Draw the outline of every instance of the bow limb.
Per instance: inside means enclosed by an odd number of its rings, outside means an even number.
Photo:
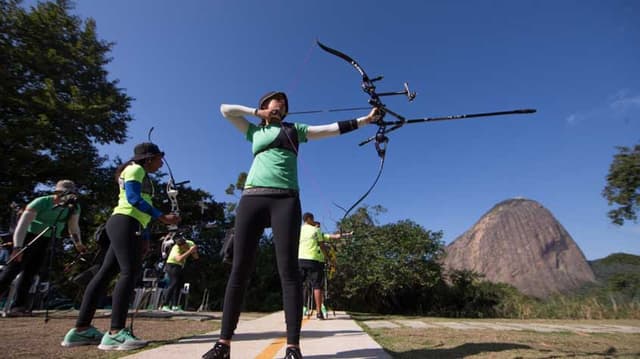
[[[371,80],[364,69],[360,66],[358,62],[349,56],[335,49],[329,47],[323,44],[317,39],[317,43],[321,49],[342,59],[346,61],[352,65],[360,74],[362,78],[361,86],[364,92],[366,92],[370,97],[369,104],[375,107],[379,108],[384,106],[376,92],[376,88],[374,84],[375,81],[382,79],[382,77],[377,77]]]
[[[378,172],[374,181],[365,193],[352,205],[346,210],[338,205],[338,207],[345,211],[342,221],[347,217],[349,213],[367,197],[376,185],[382,173],[384,166],[386,147],[388,139],[385,135],[386,125],[383,120],[386,113],[393,113],[394,118],[396,114],[386,109],[379,96],[376,92],[376,88],[374,82],[383,78],[381,76],[371,79],[357,61],[345,54],[335,49],[329,47],[323,44],[318,39],[317,43],[319,47],[325,51],[342,59],[349,63],[358,71],[362,78],[361,89],[371,97],[368,102],[372,106],[380,109],[380,117],[376,124],[378,125],[378,130],[375,137],[376,143],[376,149],[381,160]],[[339,232],[342,234],[342,227]]]
[[[180,216],[180,211],[178,197],[179,192],[170,166],[165,156],[162,157],[164,163],[166,164],[169,175],[169,180],[166,186],[166,193],[169,200],[171,208],[170,213]],[[169,231],[177,231],[178,227],[176,224],[168,225]],[[155,129],[152,126],[148,133],[148,138],[149,142],[152,142],[151,137],[152,131]]]
[[[363,80],[370,81],[368,76],[362,67],[353,59],[349,56],[335,49],[329,47],[323,44],[317,39],[317,45],[325,51],[339,57],[348,62],[360,73],[363,78]]]

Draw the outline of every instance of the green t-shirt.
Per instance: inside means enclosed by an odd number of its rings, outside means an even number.
[[[184,259],[180,262],[177,258],[178,255],[182,255],[196,244],[192,241],[187,239],[186,243],[188,246],[188,248],[184,250],[181,250],[180,246],[176,244],[174,244],[172,248],[168,257],[167,262],[169,264],[174,264],[184,266],[188,257],[182,258]]]
[[[273,148],[259,153],[257,153],[273,142],[279,134],[281,129],[279,124],[263,126],[257,126],[250,123],[246,136],[247,140],[252,142],[252,152],[258,154],[255,156],[245,183],[245,188],[258,187],[264,187],[299,190],[297,171],[297,155],[291,151],[279,148]],[[295,123],[294,126],[297,132],[299,143],[307,142],[307,125]]]
[[[128,202],[125,189],[125,183],[129,181],[136,181],[141,183],[141,198],[151,206],[153,206],[152,199],[154,192],[153,184],[143,167],[137,164],[133,163],[125,167],[125,168],[120,175],[119,182],[119,199],[118,204],[114,209],[113,214],[121,214],[130,216],[138,220],[145,229],[151,219],[151,215],[148,214],[141,211]]]
[[[325,262],[325,259],[319,243],[328,239],[328,235],[322,233],[319,227],[317,227],[306,223],[302,225],[301,229],[298,258],[303,259],[312,260],[320,262]]]
[[[39,197],[30,202],[27,206],[27,208],[36,211],[36,216],[27,229],[29,233],[38,234],[48,226],[52,226],[57,218],[56,229],[56,237],[60,238],[65,225],[69,218],[71,209],[68,207],[59,207],[54,209],[54,195],[49,195],[47,196]],[[77,204],[74,214],[80,214],[80,207]],[[45,232],[44,236],[49,236],[52,234],[50,229]]]

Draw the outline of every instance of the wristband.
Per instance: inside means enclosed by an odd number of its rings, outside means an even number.
[[[353,120],[339,121],[338,123],[340,134],[342,134],[358,129],[358,124],[357,119],[351,119]]]

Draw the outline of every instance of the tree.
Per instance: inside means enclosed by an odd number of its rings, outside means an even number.
[[[602,194],[608,201],[609,205],[617,205],[618,207],[608,212],[608,216],[614,224],[623,225],[625,220],[630,221],[638,221],[637,213],[640,208],[640,144],[636,144],[633,149],[626,147],[618,147],[619,152],[615,155],[607,176],[607,184],[602,193]]]
[[[353,237],[343,239],[338,242],[337,257],[337,273],[329,289],[331,295],[340,308],[359,311],[405,313],[420,313],[434,305],[434,291],[441,282],[442,270],[439,261],[443,254],[442,232],[432,232],[409,220],[405,220],[380,226],[375,225],[375,215],[385,210],[381,206],[374,206],[372,214],[369,207],[362,207],[340,224],[343,231],[354,231]]]
[[[105,66],[112,60],[107,56],[114,44],[97,39],[95,20],[89,19],[85,21],[68,13],[72,6],[68,0],[40,3],[28,10],[21,8],[21,0],[0,0],[0,147],[5,152],[0,163],[0,204],[7,204],[14,200],[24,203],[33,195],[34,190],[49,187],[58,179],[71,178],[85,191],[91,191],[96,171],[104,165],[106,158],[99,156],[96,144],[125,143],[127,124],[133,119],[128,112],[132,99],[117,87],[118,80],[109,80]],[[0,210],[2,220],[8,219],[8,207],[3,205]]]

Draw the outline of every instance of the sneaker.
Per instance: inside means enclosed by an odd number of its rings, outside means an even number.
[[[98,349],[105,350],[133,350],[145,347],[149,343],[139,339],[133,335],[129,328],[122,328],[119,332],[115,334],[111,334],[107,331],[102,338]]]
[[[321,311],[325,319],[328,317],[327,313],[328,313],[326,308],[324,304],[322,304],[321,309]]]
[[[303,358],[299,347],[287,347],[284,359],[301,359]]]
[[[66,347],[72,347],[86,345],[92,345],[99,344],[104,334],[91,325],[89,328],[83,331],[79,331],[75,328],[68,331],[60,345]]]
[[[171,311],[176,312],[183,312],[183,310],[181,306],[173,306],[172,308],[171,306]]]
[[[212,349],[211,349],[202,356],[203,359],[230,359],[230,346],[226,344],[220,342],[216,342]]]
[[[161,311],[170,312],[172,311],[172,308],[170,306],[166,305],[165,305],[161,307]]]

